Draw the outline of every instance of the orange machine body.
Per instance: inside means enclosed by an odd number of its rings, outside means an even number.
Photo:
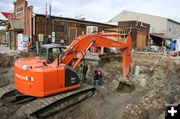
[[[16,89],[20,92],[24,94],[32,96],[41,97],[54,94],[61,92],[63,92],[77,88],[80,86],[78,76],[75,74],[70,77],[73,81],[73,85],[68,85],[67,82],[65,82],[68,77],[68,73],[66,73],[67,69],[71,74],[73,71],[73,69],[71,67],[61,64],[58,66],[52,63],[53,64],[49,64],[46,66],[44,66],[43,62],[40,58],[36,57],[37,58],[23,58],[16,61],[15,64],[14,72],[15,82]]]
[[[44,60],[39,57],[25,58],[21,58],[16,61],[14,65],[14,76],[16,89],[20,92],[27,95],[38,97],[42,97],[66,91],[75,89],[79,87],[80,85],[80,80],[75,70],[76,67],[86,54],[86,52],[91,46],[96,47],[101,47],[99,46],[108,47],[112,47],[119,48],[123,49],[123,73],[125,77],[129,72],[130,65],[131,61],[131,38],[129,35],[124,42],[120,42],[109,39],[108,37],[113,37],[117,38],[121,35],[119,34],[94,34],[92,35],[84,35],[77,38],[70,44],[60,58],[62,60],[56,60],[52,63],[48,64],[46,60]],[[79,58],[74,62],[74,57]],[[77,56],[80,52],[81,56],[77,57]],[[69,65],[71,64],[72,66]]]

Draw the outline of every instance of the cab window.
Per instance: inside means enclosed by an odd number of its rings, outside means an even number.
[[[46,58],[46,56],[47,52],[45,48],[42,48],[40,51],[40,56],[44,58]]]
[[[52,62],[59,56],[57,55],[62,53],[60,48],[52,48],[50,49],[49,50],[48,60],[50,60]]]

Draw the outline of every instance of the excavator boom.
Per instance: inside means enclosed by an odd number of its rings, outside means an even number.
[[[98,34],[84,35],[77,38],[71,43],[63,55],[61,61],[62,63],[67,64],[71,63],[73,59],[77,56],[78,53],[81,53],[81,55],[78,60],[74,63],[73,68],[76,68],[79,63],[83,58],[86,54],[86,51],[91,47],[100,47],[117,48],[122,49],[123,53],[123,72],[124,76],[126,76],[128,75],[131,61],[131,36],[127,36],[124,42],[119,42],[118,39],[120,36],[120,34],[114,33],[109,34],[105,33],[107,34]],[[112,38],[116,40],[114,40],[110,39]]]

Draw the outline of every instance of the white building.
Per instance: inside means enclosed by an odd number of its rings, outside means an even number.
[[[180,23],[175,21],[168,18],[157,16],[150,15],[141,13],[133,12],[124,10],[124,11],[119,14],[110,20],[109,23],[114,24],[118,24],[118,21],[130,21],[134,20],[139,21],[150,24],[150,33],[157,33],[164,34],[164,36],[175,39],[179,37],[180,37]]]

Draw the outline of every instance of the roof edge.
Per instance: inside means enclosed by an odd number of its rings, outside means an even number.
[[[64,19],[77,21],[84,22],[94,23],[104,25],[116,27],[118,25],[113,25],[109,23],[105,23],[92,21],[88,20],[83,20],[74,18],[66,17],[58,16],[52,15],[50,16],[56,18],[60,18]],[[41,16],[47,16],[45,14],[35,13],[33,14]]]
[[[167,20],[175,23],[179,25],[180,25],[180,22],[178,22],[174,20],[167,18]]]
[[[180,25],[180,22],[178,22],[169,18],[155,15],[148,14],[144,13],[131,11],[127,10],[124,10],[110,20],[107,22],[112,22],[113,19],[120,14],[124,12],[128,12],[140,14],[145,15],[149,15],[150,16],[163,18],[168,20],[169,21],[173,22],[179,25]]]

